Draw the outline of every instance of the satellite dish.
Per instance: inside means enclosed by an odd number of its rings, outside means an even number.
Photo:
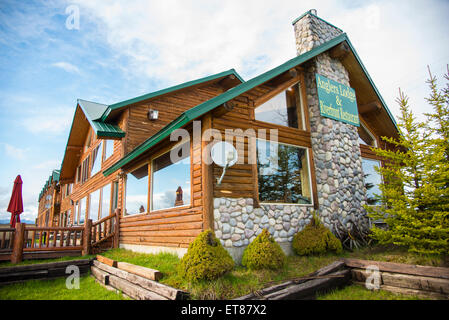
[[[211,156],[214,163],[223,168],[230,167],[236,163],[238,159],[238,155],[237,151],[233,145],[227,142],[218,142],[212,147],[211,152]]]
[[[211,157],[215,164],[219,166],[224,168],[221,177],[217,179],[217,184],[220,185],[226,172],[226,169],[232,166],[236,163],[238,159],[238,155],[237,151],[233,145],[227,142],[218,142],[212,147],[211,152]]]

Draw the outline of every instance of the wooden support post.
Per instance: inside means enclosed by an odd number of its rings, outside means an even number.
[[[115,215],[114,230],[114,236],[113,240],[114,248],[119,248],[120,226],[120,221],[121,209],[117,208],[115,211]]]
[[[82,242],[83,240],[83,246],[82,255],[89,255],[91,252],[91,237],[92,221],[91,219],[87,219],[85,222],[84,226],[83,237]]]
[[[11,255],[11,262],[14,264],[21,262],[23,257],[23,250],[24,240],[25,228],[26,224],[22,223],[17,223],[16,226],[15,236],[14,238],[13,251]]]
[[[210,153],[205,151],[209,150],[207,148],[209,141],[202,141],[201,151],[202,179],[203,205],[203,230],[209,229],[214,231],[214,224],[213,201],[214,190],[213,175],[213,166],[210,159]],[[205,131],[212,128],[212,120],[210,112],[203,118],[202,125],[202,138]]]

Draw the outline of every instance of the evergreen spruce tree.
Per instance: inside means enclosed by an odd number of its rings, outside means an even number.
[[[398,122],[399,132],[399,139],[383,137],[382,139],[394,148],[385,150],[375,149],[377,154],[385,159],[384,166],[378,169],[383,178],[380,188],[382,194],[380,199],[384,205],[377,207],[365,206],[371,218],[384,220],[388,227],[384,228],[373,227],[373,237],[383,244],[392,243],[396,245],[408,247],[409,251],[427,254],[449,254],[449,181],[448,110],[448,87],[442,90],[438,90],[435,79],[431,74],[429,82],[431,94],[427,100],[433,108],[433,113],[427,115],[429,123],[418,123],[410,109],[407,96],[400,91],[397,101],[400,107],[401,115]]]

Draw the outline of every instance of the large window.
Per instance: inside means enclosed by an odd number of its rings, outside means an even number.
[[[90,194],[89,207],[89,218],[93,220],[94,222],[98,220],[100,207],[100,194],[101,190],[99,189]]]
[[[297,84],[283,91],[259,106],[255,108],[255,119],[261,121],[294,128],[303,129],[303,123],[300,96],[300,88],[299,84]]]
[[[100,219],[106,217],[110,215],[110,203],[111,189],[111,185],[109,184],[102,188],[101,194],[101,198]]]
[[[364,176],[365,186],[366,190],[367,204],[370,205],[378,205],[379,201],[376,199],[375,194],[380,195],[381,193],[379,187],[379,185],[382,181],[381,175],[377,171],[376,173],[375,167],[381,167],[381,162],[377,160],[362,158],[362,168]]]
[[[73,225],[77,225],[78,223],[78,217],[79,219],[78,214],[79,210],[78,209],[79,203],[80,202],[76,201],[74,206],[73,221]]]
[[[148,165],[145,165],[127,174],[126,181],[125,211],[125,215],[130,215],[148,212],[147,210],[148,192]]]
[[[88,156],[84,161],[83,159],[82,166],[82,170],[81,183],[83,183],[88,179],[89,175],[89,170],[90,156]]]
[[[182,206],[190,205],[190,191],[191,186],[190,179],[190,154],[178,154],[176,161],[170,158],[171,152],[168,152],[153,160],[152,165],[152,202],[151,200],[152,210],[158,210]],[[176,150],[190,150],[190,148],[183,148],[183,146],[179,146]]]
[[[310,176],[308,162],[307,149],[291,145],[262,140],[257,140],[257,156],[258,178],[259,198],[260,202],[267,203],[300,204],[312,204]]]
[[[80,225],[84,224],[86,212],[86,198],[84,198],[79,201],[79,204],[78,213],[79,217],[78,224]]]
[[[94,149],[92,152],[92,163],[91,176],[95,175],[95,174],[101,170],[102,158],[102,147],[103,143],[101,141],[100,144],[94,148]]]
[[[89,211],[89,217],[94,222],[105,217],[109,216],[110,212],[110,205],[111,185],[107,184],[102,188],[95,191],[90,194]]]
[[[105,140],[104,143],[105,152],[105,156],[104,158],[105,160],[112,156],[114,149],[114,140]]]

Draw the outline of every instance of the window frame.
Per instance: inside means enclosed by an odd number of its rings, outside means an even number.
[[[364,129],[372,139],[374,143],[374,146],[371,146],[367,144],[363,143],[359,143],[360,145],[364,145],[365,147],[374,148],[378,148],[378,142],[377,137],[368,127],[364,122],[365,121],[360,121],[360,127],[363,131]],[[360,136],[358,132],[358,138],[363,141],[363,140]]]
[[[312,177],[312,173],[310,152],[310,148],[303,146],[277,141],[277,144],[281,144],[303,149],[307,152],[305,152],[307,164],[309,188],[310,190],[310,194],[311,204],[286,203],[278,202],[266,202],[260,201],[260,197],[258,200],[259,205],[273,205],[294,206],[315,207],[315,201],[313,184]],[[259,175],[258,164],[256,161],[256,177],[257,187],[259,191]],[[266,139],[258,138],[257,137],[256,142],[257,144],[257,140],[266,141],[272,143],[272,141]],[[258,151],[256,146],[256,156]]]
[[[92,163],[89,169],[90,173],[89,177],[92,177],[99,173],[102,169],[103,159],[103,150],[104,146],[103,141],[100,140],[99,144],[94,147],[90,153],[91,161]],[[99,161],[99,166],[98,171],[94,172],[93,171],[96,161]],[[97,155],[94,160],[94,153],[97,148],[99,149]]]
[[[176,209],[180,209],[191,208],[193,205],[193,197],[192,193],[193,189],[192,172],[192,146],[193,144],[190,138],[188,142],[179,142],[174,145],[166,150],[163,151],[153,156],[150,160],[149,165],[150,170],[149,193],[149,203],[148,207],[149,209],[149,213],[157,212]],[[190,203],[185,205],[153,210],[153,193],[154,173],[153,168],[154,168],[153,164],[154,160],[168,153],[173,149],[185,143],[189,143],[189,153],[190,167],[189,171],[190,179]]]
[[[128,171],[126,172],[124,182],[123,180],[123,185],[124,185],[122,194],[123,196],[123,201],[122,199],[123,206],[123,210],[122,217],[125,218],[129,217],[133,217],[141,215],[149,214],[149,188],[150,180],[149,181],[147,187],[147,208],[146,212],[131,214],[127,214],[126,205],[127,190],[128,180],[128,175],[146,165],[148,166],[147,170],[149,170],[151,161],[147,161],[139,164]],[[149,171],[148,174],[148,179],[150,179],[150,175]],[[112,203],[111,207],[111,209],[113,205]]]
[[[379,159],[366,157],[361,157],[362,161],[362,170],[363,174],[364,188],[366,183],[364,175],[365,176],[366,173],[363,170],[363,160],[377,162],[380,169],[383,165],[383,161]],[[371,207],[379,206],[383,205],[381,203],[379,204],[373,204],[371,205],[365,202],[365,204]],[[384,181],[384,180],[383,176],[379,173],[380,178],[382,184]],[[368,195],[366,191],[365,194],[366,199]]]
[[[253,109],[254,111],[252,116],[252,120],[258,122],[268,125],[276,127],[286,128],[304,131],[307,131],[307,124],[306,117],[304,113],[306,111],[304,107],[304,101],[302,83],[301,77],[296,77],[295,79],[296,81],[292,84],[288,83],[288,82],[278,88],[273,89],[274,94],[266,99],[262,100],[255,104]],[[282,93],[295,86],[297,86],[298,98],[299,105],[296,103],[296,111],[298,126],[297,128],[283,125],[265,121],[256,119],[256,109],[277,96]]]

